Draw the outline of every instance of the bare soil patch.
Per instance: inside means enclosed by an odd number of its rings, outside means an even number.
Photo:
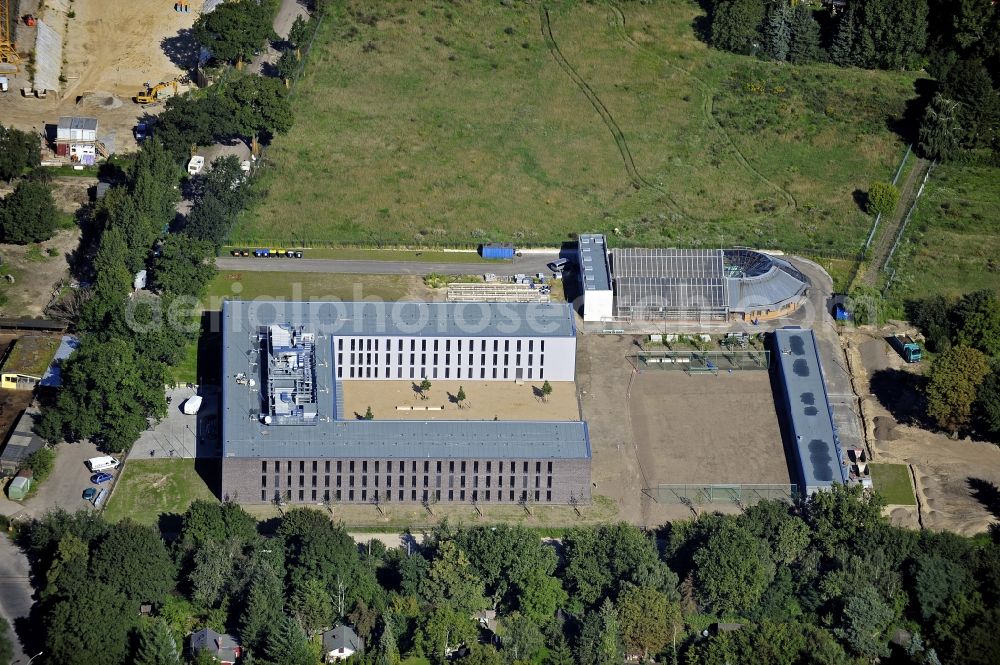
[[[579,420],[579,412],[574,384],[569,382],[552,382],[553,391],[544,402],[540,397],[542,382],[528,382],[520,386],[513,382],[481,381],[434,381],[426,399],[421,399],[417,383],[410,381],[347,381],[342,382],[346,417],[362,417],[370,405],[376,420],[521,420]],[[460,408],[456,398],[459,387],[464,388],[467,399]],[[397,407],[411,407],[418,410],[397,410]],[[428,407],[440,409],[431,411],[423,410]]]
[[[62,115],[87,115],[99,120],[99,135],[113,136],[116,151],[128,151],[137,148],[131,131],[140,117],[163,110],[162,103],[143,107],[132,100],[146,82],[169,81],[186,73],[175,61],[182,61],[188,48],[186,37],[204,3],[200,0],[190,1],[191,13],[174,12],[174,3],[161,0],[130,0],[126,2],[109,2],[105,0],[75,0],[72,4],[74,18],[69,18],[63,49],[64,62],[62,72],[66,80],[63,90],[44,99],[26,98],[12,92],[30,84],[23,73],[11,83],[11,93],[0,96],[0,114],[5,124],[26,130],[34,128],[42,132],[44,124],[55,124]]]
[[[758,484],[791,484],[768,372],[748,371],[710,375],[689,375],[681,371],[655,371],[640,372],[632,385],[629,412],[646,481],[652,485],[664,483],[720,484],[731,483]]]
[[[914,415],[913,405],[920,403],[914,381],[920,377],[915,374],[922,366],[907,365],[895,354],[872,353],[872,349],[888,348],[884,341],[887,330],[858,330],[847,333],[855,382],[861,393],[862,411],[875,461],[912,465],[918,510],[896,507],[888,515],[895,524],[949,531],[970,535],[986,531],[990,524],[1000,519],[1000,457],[1000,448],[993,444],[966,439],[955,440]]]
[[[79,244],[80,230],[75,228],[71,230],[61,231],[48,241],[34,245],[10,245],[0,244],[0,251],[7,273],[13,277],[13,284],[5,278],[0,288],[7,297],[7,303],[0,308],[0,316],[27,316],[32,317],[41,315],[47,305],[63,286],[68,278],[69,271],[68,258]],[[49,254],[51,248],[53,255]]]

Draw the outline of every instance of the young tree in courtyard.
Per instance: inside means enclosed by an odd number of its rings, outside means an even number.
[[[460,408],[462,408],[467,398],[465,391],[463,386],[460,386],[458,391],[456,395],[456,400]]]
[[[369,421],[374,419],[374,415],[371,406],[369,405],[366,410],[365,414],[364,414],[362,419],[365,420],[369,420]]]
[[[548,380],[545,380],[541,388],[542,396],[543,401],[547,401],[547,398],[552,394],[553,390],[551,385]]]
[[[419,388],[421,399],[425,400],[429,398],[427,394],[430,390],[432,386],[431,382],[424,376],[419,386]]]

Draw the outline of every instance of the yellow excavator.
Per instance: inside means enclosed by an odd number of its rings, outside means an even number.
[[[161,98],[167,98],[176,95],[178,91],[178,80],[174,80],[166,82],[162,82],[154,86],[147,82],[145,85],[145,90],[134,97],[135,102],[141,104],[148,104],[156,102]]]

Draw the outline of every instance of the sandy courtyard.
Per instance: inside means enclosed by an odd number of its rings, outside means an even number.
[[[791,484],[768,373],[763,371],[746,371],[713,375],[692,375],[679,371],[647,370],[636,375],[629,398],[629,413],[645,481],[650,485],[687,483],[696,484]]]
[[[433,381],[427,399],[423,400],[415,389],[417,384],[411,381],[369,381],[347,380],[343,382],[345,417],[362,417],[370,405],[375,419],[392,420],[528,420],[579,420],[579,411],[574,384],[570,382],[552,382],[553,393],[543,402],[540,396],[542,382],[525,382],[522,386],[512,382],[490,381]],[[460,387],[464,388],[467,400],[461,409],[457,403],[456,395]],[[416,411],[396,410],[396,406],[415,407]],[[422,410],[429,407],[441,409],[432,411]]]

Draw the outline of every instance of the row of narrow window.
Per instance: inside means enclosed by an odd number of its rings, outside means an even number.
[[[452,488],[458,487],[463,489],[470,485],[473,489],[494,487],[499,489],[504,487],[505,476],[451,476],[447,477],[447,487]],[[311,487],[318,487],[320,477],[323,479],[323,487],[327,488],[331,487],[331,478],[335,478],[335,487],[339,489],[343,486],[343,476],[323,476],[311,475]],[[393,487],[393,475],[384,476],[372,475],[372,486],[379,489],[380,481],[387,489]],[[440,489],[443,485],[443,475],[434,475],[434,487]],[[369,487],[369,475],[360,475],[360,487],[365,488]],[[398,488],[405,488],[407,475],[401,473],[398,477]],[[280,488],[282,476],[274,474],[272,488]],[[510,474],[507,488],[517,488],[516,476]],[[522,475],[521,489],[529,489],[529,475]],[[534,489],[541,489],[541,480],[543,476],[534,475]],[[347,477],[347,487],[354,488],[356,484],[354,474]],[[306,475],[298,475],[298,487],[306,487]],[[285,487],[292,488],[295,476],[287,475]],[[419,476],[410,475],[410,487],[417,487]],[[261,475],[261,488],[268,488],[268,475]],[[427,489],[430,485],[430,476],[422,475],[423,487]],[[546,489],[552,489],[552,475],[546,477]]]
[[[474,490],[446,490],[424,490],[418,494],[418,489],[411,489],[409,501],[439,502],[443,500],[464,502],[470,499],[473,503],[480,501],[488,502],[497,501],[523,502],[532,500],[537,502],[552,502],[552,490],[534,490],[535,492],[508,490],[506,494],[501,489],[494,492]],[[356,501],[376,503],[393,501],[393,490],[364,489],[356,490],[309,490],[308,499],[306,490],[300,488],[295,495],[291,489],[283,491],[275,490],[270,496],[267,489],[261,489],[261,501],[291,501],[296,500],[300,502],[310,501],[317,502],[345,501],[352,502]],[[406,490],[398,489],[396,495],[398,501],[406,501]]]
[[[392,351],[392,339],[385,339],[385,345],[380,348],[380,338],[368,338],[361,339],[355,338],[349,339],[349,351]],[[428,348],[428,338],[420,339],[419,350],[426,352]],[[475,351],[476,340],[468,340],[464,350],[469,351]],[[451,352],[453,339],[446,338],[443,345],[446,352]],[[510,352],[511,339],[504,339],[503,344],[503,352]],[[434,338],[431,345],[434,352],[439,351],[439,344],[442,340]],[[410,351],[416,351],[418,346],[416,338],[410,338]],[[396,351],[402,352],[404,348],[404,339],[397,339]],[[338,338],[338,351],[345,351],[345,342],[344,338]],[[493,352],[499,352],[500,340],[494,338],[492,346]],[[483,339],[479,341],[480,352],[485,352],[487,348],[487,340]],[[523,340],[515,339],[515,346],[516,352],[521,353]],[[529,339],[527,343],[527,352],[533,352],[535,340]],[[456,339],[456,346],[458,352],[463,351],[463,339]],[[539,340],[539,350],[544,353],[545,347],[545,340]]]
[[[367,474],[370,467],[376,475],[384,467],[386,473],[406,473],[407,460],[401,460],[386,460],[382,467],[382,460],[373,460],[370,465],[368,460],[357,461],[353,460],[323,460],[323,474],[330,474],[334,468],[337,474],[343,473],[345,469],[351,474],[355,473],[356,468],[360,468],[361,474]],[[492,473],[493,461],[467,460],[448,460],[446,473],[453,474],[457,471],[464,475],[470,467],[473,474],[478,474],[482,468],[486,474]],[[296,465],[300,474],[306,474],[307,460],[297,460],[297,466],[294,460],[275,460],[269,464],[269,460],[261,460],[261,474],[267,474],[269,469],[279,475],[284,468],[285,472],[292,474]],[[410,474],[417,474],[420,467],[425,475],[431,472],[431,460],[409,460]],[[532,463],[525,461],[508,461],[506,467],[509,473],[516,473],[519,463],[523,474],[528,474]],[[319,474],[320,460],[310,460],[309,465],[312,474]],[[445,467],[443,460],[436,460],[433,467],[436,474],[442,474]],[[542,461],[534,461],[534,473],[538,475],[542,473]],[[503,474],[505,469],[505,462],[500,460],[497,464],[498,473]],[[553,462],[547,460],[545,468],[548,475],[552,474]]]
[[[461,365],[463,355],[455,355],[459,366],[455,367],[455,376],[452,378],[451,355],[445,353],[445,364],[442,377],[438,367],[438,354],[433,354],[429,373],[425,368],[427,361],[426,354],[421,354],[419,366],[416,362],[416,354],[411,353],[408,371],[403,366],[403,354],[398,354],[395,378],[465,379],[499,379],[510,379],[509,354],[503,354],[503,367],[498,367],[498,354],[493,354],[493,367],[488,369],[486,365],[487,358],[486,354],[481,354],[478,378],[474,366],[474,354],[468,354],[468,368]],[[386,352],[383,365],[378,364],[378,354],[349,353],[347,371],[348,378],[393,378],[390,363],[390,354]],[[534,379],[536,368],[539,381],[544,379],[544,355],[539,356],[540,367],[534,368],[534,355],[530,353],[527,358],[526,379]],[[345,378],[344,353],[338,353],[337,364],[337,378]],[[519,353],[515,357],[515,366],[520,366],[522,357]]]

